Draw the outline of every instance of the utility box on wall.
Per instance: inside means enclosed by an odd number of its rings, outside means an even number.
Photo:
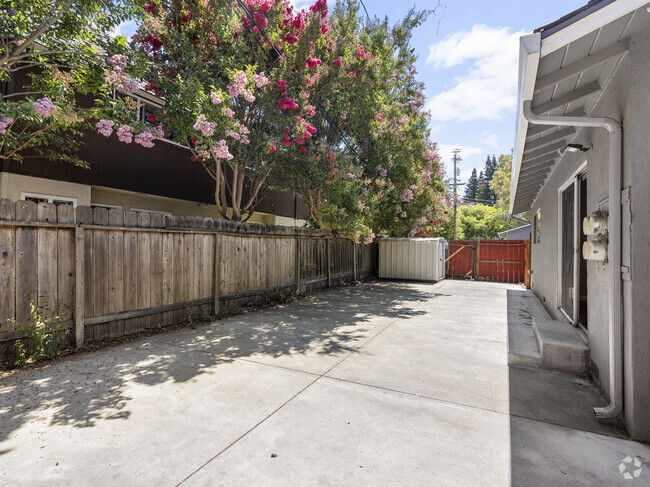
[[[398,279],[428,281],[434,282],[445,278],[445,250],[448,243],[442,238],[389,238],[379,240],[379,277],[387,279]]]

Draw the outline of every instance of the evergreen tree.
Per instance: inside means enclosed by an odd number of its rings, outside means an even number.
[[[492,205],[496,203],[496,193],[489,187],[497,167],[497,161],[494,155],[491,158],[488,154],[485,164],[484,171],[481,172],[483,178],[477,191],[477,199],[482,200],[481,203],[489,205]]]
[[[489,184],[485,176],[483,171],[479,172],[475,201],[477,203],[488,204],[488,200],[489,194],[488,195],[489,188]]]
[[[477,173],[476,168],[474,168],[470,177],[467,184],[464,197],[465,200],[470,203],[473,203],[477,196],[478,182]]]

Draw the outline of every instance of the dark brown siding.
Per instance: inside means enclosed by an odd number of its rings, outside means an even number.
[[[79,154],[82,159],[90,163],[90,169],[81,168],[66,163],[49,161],[41,158],[28,158],[22,163],[4,161],[0,170],[18,174],[118,189],[202,203],[214,204],[214,182],[200,163],[191,161],[189,151],[174,144],[158,141],[153,148],[148,149],[134,143],[128,144],[119,142],[114,134],[107,138],[93,131],[85,135],[84,142]],[[292,193],[268,192],[255,207],[255,211],[293,218],[307,218],[309,213],[303,202]],[[10,92],[15,92],[17,87],[27,84],[29,79],[24,75],[1,88]],[[84,107],[92,103],[92,97],[80,96],[77,102]]]

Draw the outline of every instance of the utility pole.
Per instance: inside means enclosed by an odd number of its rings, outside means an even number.
[[[457,171],[457,163],[463,159],[460,156],[461,148],[452,150],[453,155],[454,171],[454,184],[453,182],[454,190],[453,215],[453,240],[457,239],[456,238],[457,226],[457,188],[458,184],[457,179],[458,172]]]

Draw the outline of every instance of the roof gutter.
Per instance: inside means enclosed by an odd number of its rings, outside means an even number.
[[[622,331],[621,266],[621,180],[622,158],[622,142],[623,132],[621,124],[616,119],[600,117],[539,116],[533,113],[530,97],[523,104],[523,114],[526,120],[532,124],[560,126],[605,128],[609,133],[609,220],[608,225],[609,237],[608,252],[609,264],[608,268],[609,280],[608,302],[609,314],[609,364],[610,386],[610,403],[605,407],[595,407],[594,412],[597,418],[602,419],[614,418],[622,413],[623,407],[622,382]]]
[[[513,160],[513,167],[511,179],[510,212],[512,215],[516,195],[524,148],[528,126],[528,121],[523,115],[523,101],[532,99],[534,92],[535,82],[540,58],[541,48],[541,33],[534,33],[520,37],[519,71],[518,98],[516,124],[517,130],[515,144],[515,150]]]

